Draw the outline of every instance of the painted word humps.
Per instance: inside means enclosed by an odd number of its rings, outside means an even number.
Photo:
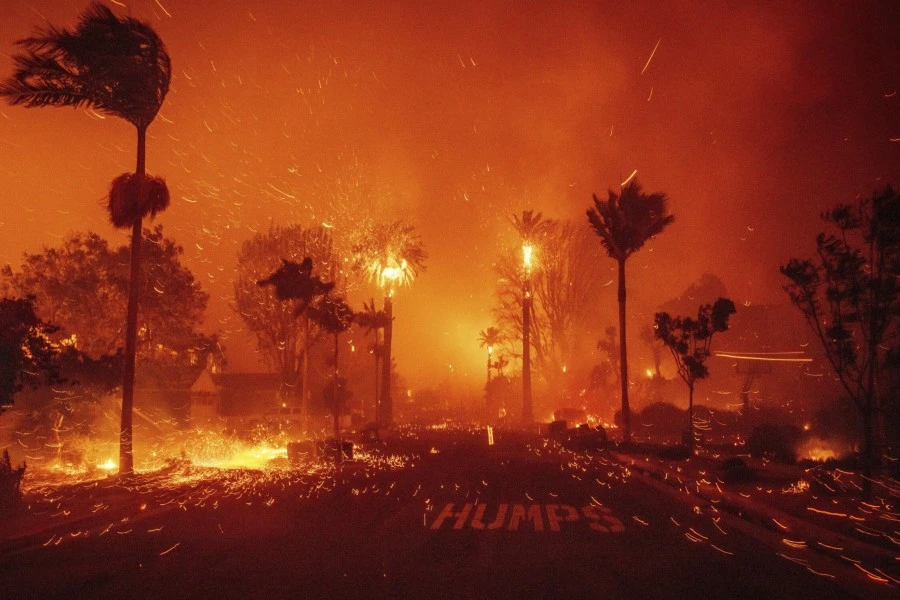
[[[545,531],[545,521],[547,526],[546,530],[553,532],[561,532],[561,524],[567,522],[576,522],[583,519],[589,526],[591,530],[601,533],[619,533],[625,531],[621,521],[613,515],[611,510],[603,506],[587,505],[578,510],[574,506],[562,504],[500,504],[494,509],[489,509],[489,505],[466,503],[459,510],[454,503],[448,503],[433,522],[430,528],[438,531],[446,523],[452,523],[452,529],[457,530],[465,528],[468,522],[469,528],[477,530],[492,530],[505,529],[509,531],[518,531],[521,524],[528,522],[535,531]]]

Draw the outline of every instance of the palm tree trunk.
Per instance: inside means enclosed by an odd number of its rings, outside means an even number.
[[[384,303],[384,310],[386,317],[385,322],[382,356],[381,406],[379,413],[379,424],[389,424],[393,422],[393,416],[391,390],[391,355],[392,333],[392,301],[390,296],[386,296]]]
[[[310,428],[309,401],[309,384],[308,380],[309,368],[308,353],[309,355],[309,328],[308,305],[304,310],[302,314],[303,344],[304,352],[302,362],[301,402],[301,411],[303,415],[303,429],[305,434],[309,434]]]
[[[631,442],[631,426],[628,390],[627,350],[626,341],[626,297],[625,274],[625,259],[618,260],[618,293],[619,315],[620,374],[623,429],[623,440],[626,444]]]
[[[133,414],[138,306],[140,277],[140,256],[142,237],[142,219],[138,218],[132,226],[129,289],[127,309],[125,339],[125,356],[120,434],[119,476],[129,477],[134,473],[133,458]],[[137,127],[137,158],[135,174],[140,181],[145,174],[146,148],[146,128]]]
[[[533,411],[531,377],[530,342],[531,306],[532,301],[529,282],[526,278],[523,291],[523,371],[522,375],[523,379],[523,422],[527,425],[533,422]]]

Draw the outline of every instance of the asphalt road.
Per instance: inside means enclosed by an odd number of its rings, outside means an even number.
[[[347,463],[337,471],[262,475],[204,475],[187,483],[155,481],[131,490],[101,485],[63,490],[50,508],[71,513],[45,517],[52,525],[0,541],[0,598],[221,598],[818,598],[872,597],[844,573],[819,564],[809,549],[777,548],[741,531],[726,517],[637,476],[605,457],[560,453],[532,438],[497,434],[497,444],[489,447],[483,432],[416,432],[388,448],[407,457],[406,463]]]

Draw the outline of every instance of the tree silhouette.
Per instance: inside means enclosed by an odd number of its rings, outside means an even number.
[[[313,263],[311,258],[307,256],[299,263],[284,258],[282,266],[266,278],[257,282],[260,287],[269,286],[274,286],[276,297],[282,301],[298,300],[293,316],[301,318],[303,337],[303,346],[301,408],[304,417],[304,429],[308,432],[309,424],[309,398],[308,375],[309,333],[310,329],[309,318],[309,308],[314,299],[330,292],[334,286],[334,282],[324,282],[318,277],[312,275]]]
[[[883,403],[896,400],[896,395],[879,394],[879,374],[896,359],[896,350],[900,336],[900,220],[900,197],[890,185],[883,190],[849,204],[839,204],[821,217],[838,232],[827,234],[823,232],[816,237],[816,259],[792,259],[779,270],[791,281],[783,287],[793,302],[801,311],[822,345],[828,360],[846,394],[855,405],[863,421],[863,495],[869,499],[872,493],[871,478],[876,454],[875,421],[884,409]]]
[[[498,345],[503,339],[503,337],[499,329],[495,327],[490,327],[479,332],[479,343],[482,348],[488,348],[487,369],[487,380],[486,385],[490,383],[492,366],[491,359],[494,347]]]
[[[339,376],[339,340],[340,334],[346,331],[352,326],[354,314],[350,306],[340,297],[336,297],[329,294],[321,297],[320,301],[309,308],[310,317],[316,321],[326,331],[334,335],[334,364],[332,382],[332,403],[334,418],[334,435],[339,442],[338,461],[343,453],[340,443],[340,426],[339,417],[343,410],[341,402],[342,396],[339,392],[343,392]]]
[[[374,376],[373,417],[376,423],[379,422],[378,414],[379,406],[379,368],[383,347],[379,339],[379,330],[384,330],[388,324],[388,318],[386,312],[377,310],[374,299],[370,299],[369,303],[364,303],[364,310],[357,313],[354,318],[359,325],[363,327],[369,332],[374,333],[374,340],[370,347],[371,352],[374,358],[375,370]]]
[[[290,398],[291,403],[302,404],[303,382],[304,364],[307,346],[305,340],[314,345],[322,331],[312,323],[308,337],[304,327],[306,320],[295,315],[300,306],[300,300],[283,301],[278,298],[273,287],[259,287],[258,282],[282,266],[284,258],[301,264],[305,257],[310,257],[317,270],[328,273],[332,264],[338,260],[333,250],[332,236],[329,229],[322,227],[303,228],[298,225],[273,226],[266,232],[260,232],[243,243],[237,261],[237,276],[234,283],[234,307],[247,329],[255,335],[259,352],[269,367],[281,375],[282,395]]]
[[[675,361],[678,373],[688,386],[689,392],[688,430],[687,443],[693,453],[694,442],[693,397],[696,380],[707,378],[709,371],[705,364],[710,355],[710,348],[713,335],[727,330],[730,316],[736,312],[734,303],[728,298],[720,298],[713,304],[704,304],[699,308],[697,318],[685,317],[673,317],[665,312],[656,313],[654,320],[656,335],[670,350]]]
[[[125,318],[129,285],[129,246],[110,247],[106,240],[91,232],[74,232],[57,246],[42,248],[39,252],[23,254],[21,269],[15,272],[8,266],[0,270],[0,294],[22,296],[35,295],[35,311],[40,318],[57,326],[58,330],[51,338],[54,343],[64,343],[66,348],[76,349],[94,361],[118,355],[116,373],[120,386],[125,342],[122,323]],[[221,362],[222,354],[217,337],[204,335],[200,330],[209,298],[191,272],[181,263],[182,247],[166,236],[160,224],[152,230],[144,229],[142,236],[143,265],[139,282],[142,297],[136,348],[136,359],[141,368],[135,379],[139,385],[148,381],[165,381],[171,385],[190,386],[210,358]],[[91,305],[102,305],[104,310],[84,310]]]
[[[550,222],[543,219],[541,212],[536,213],[532,210],[523,210],[521,218],[515,214],[510,217],[510,221],[522,241],[522,252],[523,264],[521,272],[522,290],[522,366],[523,388],[523,421],[527,424],[533,422],[533,404],[531,378],[531,322],[533,317],[532,274],[535,245],[550,227]]]
[[[628,443],[631,439],[631,424],[628,394],[628,374],[626,332],[626,297],[625,266],[628,258],[643,247],[646,242],[663,231],[675,219],[667,211],[668,199],[664,193],[645,194],[637,180],[633,179],[617,193],[609,189],[607,200],[603,201],[593,195],[594,207],[587,210],[587,217],[608,255],[616,261],[618,266],[618,287],[621,387],[624,441]]]
[[[662,377],[660,369],[662,354],[662,345],[659,339],[656,337],[654,328],[649,325],[644,325],[640,331],[640,340],[650,349],[652,358],[654,365],[654,372],[653,376],[658,379]]]
[[[118,228],[131,228],[131,266],[127,316],[119,466],[120,475],[129,476],[133,473],[132,418],[139,288],[142,219],[147,216],[153,217],[169,205],[169,193],[164,180],[146,175],[146,131],[156,116],[168,92],[171,75],[171,62],[163,43],[151,26],[130,17],[119,18],[107,7],[97,2],[84,12],[77,27],[72,31],[49,26],[18,42],[25,52],[14,56],[15,73],[0,85],[0,95],[14,105],[23,105],[28,108],[50,106],[88,107],[124,119],[137,129],[137,156],[135,174],[127,173],[115,178],[110,189],[108,206],[111,222]]]
[[[23,298],[0,298],[0,414],[7,407],[13,404],[14,395],[26,385],[36,385],[42,372],[50,382],[57,380],[58,368],[55,358],[57,352],[51,344],[49,337],[57,328],[44,322],[36,314],[34,308],[34,296]]]
[[[603,393],[608,393],[612,390],[620,389],[620,383],[621,371],[619,366],[621,357],[619,349],[617,330],[615,326],[609,326],[604,329],[604,336],[597,341],[596,347],[600,352],[600,362],[593,367],[590,374],[590,390],[602,389]]]
[[[603,281],[595,266],[604,254],[591,231],[570,221],[545,220],[546,225],[533,245],[530,284],[529,336],[532,379],[539,377],[548,385],[555,388],[562,386],[562,367],[567,364],[569,372],[573,374],[590,350],[584,332],[598,327],[596,308],[599,295],[604,294]],[[524,337],[522,304],[525,291],[521,248],[509,249],[498,257],[494,267],[497,274],[497,302],[494,312],[498,327],[509,333],[503,346],[518,357],[523,353],[521,347],[512,348],[512,344]]]
[[[391,359],[393,315],[392,300],[393,296],[400,287],[410,285],[421,271],[425,271],[425,262],[428,256],[423,243],[412,225],[406,224],[401,221],[396,221],[386,224],[376,225],[366,243],[354,248],[355,261],[384,292],[384,310],[386,321],[383,337],[381,393],[378,417],[382,423],[388,424],[393,421],[393,406],[391,394]]]

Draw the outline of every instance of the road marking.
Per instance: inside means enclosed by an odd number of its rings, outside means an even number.
[[[469,528],[480,531],[504,529],[514,531],[531,529],[536,532],[561,532],[563,523],[572,523],[582,520],[594,531],[600,533],[622,533],[625,529],[623,524],[608,507],[588,504],[579,510],[575,506],[563,504],[518,504],[502,503],[493,508],[483,502],[478,504],[466,503],[459,508],[453,503],[447,503],[430,526],[430,530],[441,530],[448,521],[454,524],[449,528],[455,530],[463,530],[468,522]]]

